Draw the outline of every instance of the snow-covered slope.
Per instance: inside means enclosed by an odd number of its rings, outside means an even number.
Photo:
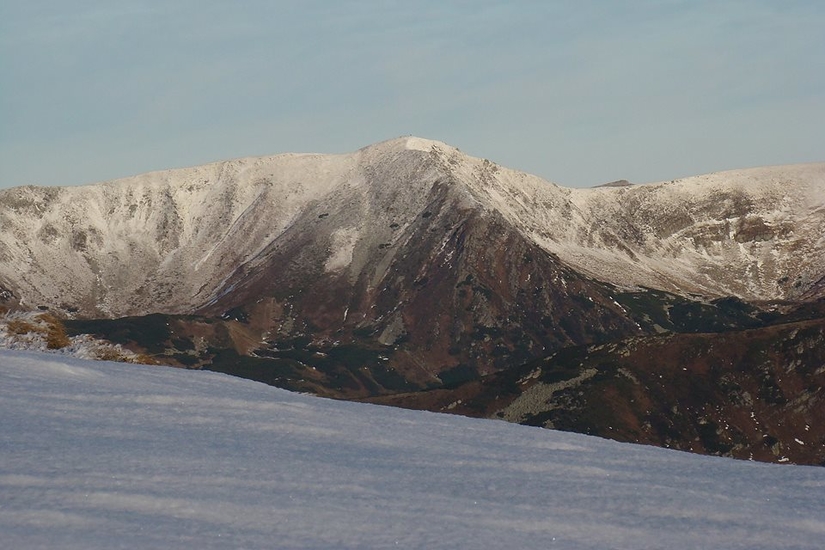
[[[30,305],[68,303],[80,308],[112,315],[159,310],[186,310],[203,301],[232,268],[248,260],[256,251],[285,229],[297,212],[344,181],[351,182],[354,156],[283,155],[275,157],[242,159],[186,169],[156,172],[103,184],[68,188],[21,187],[5,191],[0,197],[2,278],[11,282]]]
[[[43,305],[93,315],[116,316],[154,312],[191,312],[233,291],[227,281],[250,266],[261,253],[298,240],[324,244],[318,256],[303,258],[330,272],[346,271],[354,281],[368,268],[388,264],[386,246],[397,245],[417,216],[427,213],[435,190],[447,188],[449,207],[501,214],[514,228],[575,269],[601,280],[624,286],[640,285],[713,296],[733,294],[748,299],[797,298],[812,289],[825,273],[825,164],[767,168],[722,173],[645,186],[573,190],[466,155],[443,143],[416,138],[398,138],[345,155],[284,155],[234,160],[199,167],[151,173],[102,184],[67,188],[21,187],[0,192],[0,284],[30,307]]]
[[[504,214],[513,225],[570,266],[597,279],[622,286],[644,286],[671,291],[712,296],[732,295],[749,300],[793,299],[801,296],[825,275],[825,163],[735,170],[647,185],[572,189],[560,188],[528,174],[499,167],[492,163],[464,156],[454,149],[435,146],[446,158],[453,171],[481,203]]]
[[[769,465],[706,457],[509,424],[319,399],[209,372],[95,362],[23,352],[0,351],[0,531],[4,548],[126,548],[635,548],[820,548],[825,532],[825,468]]]

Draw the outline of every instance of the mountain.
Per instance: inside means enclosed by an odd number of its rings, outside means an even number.
[[[0,528],[5,546],[12,548],[300,548],[644,548],[819,549],[825,519],[825,468],[774,465],[702,456],[504,423],[328,400],[289,392],[215,373],[185,371],[0,350],[0,507]]]
[[[153,173],[95,185],[66,188],[21,187],[0,192],[0,297],[9,311],[44,310],[63,320],[68,337],[90,334],[161,363],[228,372],[291,389],[351,400],[455,387],[482,379],[489,381],[565,350],[652,337],[660,333],[723,334],[818,318],[825,291],[825,164],[762,168],[719,173],[658,184],[571,189],[467,155],[444,143],[410,137],[380,143],[346,155],[286,155],[241,159],[199,167]],[[806,419],[817,411],[817,398],[800,405]],[[672,409],[672,394],[662,394],[654,407]],[[810,455],[780,454],[773,459],[811,460]],[[819,384],[810,372],[802,377],[805,384]]]
[[[715,297],[733,295],[752,300],[793,299],[811,293],[822,296],[821,280],[825,267],[822,236],[825,225],[825,164],[765,168],[721,173],[658,184],[615,188],[567,189],[462,153],[440,142],[404,137],[375,145],[348,155],[286,155],[241,159],[193,168],[152,173],[97,185],[61,188],[20,187],[0,192],[2,279],[4,286],[31,306],[75,308],[82,314],[116,317],[157,312],[182,313],[212,308],[239,285],[248,286],[267,262],[290,254],[291,278],[310,274],[356,281],[363,275],[374,289],[389,276],[388,268],[403,249],[426,237],[427,244],[445,245],[443,257],[422,258],[417,267],[426,268],[425,260],[450,261],[449,250],[473,224],[500,225],[579,272],[622,287],[642,286]],[[289,248],[302,248],[298,257]]]
[[[485,377],[444,388],[368,398],[369,402],[508,421],[696,452],[729,456],[743,459],[825,465],[825,427],[817,420],[825,415],[825,316],[813,320],[784,323],[754,329],[692,334],[670,333],[592,345],[566,348],[547,357]]]

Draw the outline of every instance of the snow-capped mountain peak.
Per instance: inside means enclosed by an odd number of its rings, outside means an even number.
[[[161,171],[88,186],[57,188],[20,187],[0,192],[0,283],[29,307],[72,308],[91,315],[118,316],[156,311],[186,312],[201,308],[232,291],[227,282],[262,260],[261,255],[299,240],[327,243],[323,251],[303,260],[331,272],[345,268],[354,281],[363,270],[389,261],[419,215],[438,216],[437,206],[500,216],[519,233],[571,267],[596,279],[626,287],[643,286],[710,296],[734,295],[753,300],[793,299],[815,291],[825,269],[825,164],[763,168],[726,172],[649,185],[568,190],[533,176],[466,155],[442,142],[404,136],[341,155],[293,154],[238,159],[183,169]],[[377,286],[384,273],[374,271],[368,275]]]

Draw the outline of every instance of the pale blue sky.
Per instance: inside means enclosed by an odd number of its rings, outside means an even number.
[[[622,178],[641,183],[734,168],[825,160],[825,1],[584,0],[572,1],[392,1],[0,0],[0,188],[26,184],[72,185],[236,157],[284,152],[348,152],[377,141],[410,134],[446,141],[464,151],[571,186],[588,186]]]

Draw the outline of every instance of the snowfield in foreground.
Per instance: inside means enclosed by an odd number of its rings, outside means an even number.
[[[215,373],[99,362],[24,352],[0,351],[0,539],[4,548],[535,548],[820,548],[825,537],[825,468],[768,465],[694,455],[503,423],[327,400],[293,393]]]

